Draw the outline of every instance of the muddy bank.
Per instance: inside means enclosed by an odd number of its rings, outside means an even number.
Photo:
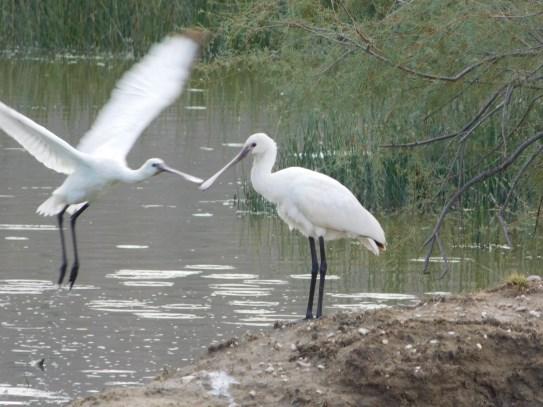
[[[262,334],[249,334],[210,347],[208,353],[198,362],[174,372],[166,372],[145,387],[110,389],[98,395],[75,401],[69,405],[73,407],[168,406],[365,406],[543,406],[543,284],[537,280],[522,290],[515,286],[505,286],[495,290],[466,296],[430,298],[411,308],[385,309],[361,313],[346,313],[331,315],[320,320],[286,325],[277,322],[275,329]]]

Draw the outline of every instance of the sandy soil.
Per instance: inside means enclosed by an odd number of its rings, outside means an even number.
[[[112,389],[71,403],[72,407],[109,407],[250,406],[543,406],[543,283],[536,281],[523,290],[512,286],[466,296],[431,298],[411,308],[384,309],[361,313],[341,313],[318,320],[285,325],[277,322],[275,329],[259,335],[248,334],[210,347],[208,353],[198,362],[174,372],[166,372],[145,387]]]

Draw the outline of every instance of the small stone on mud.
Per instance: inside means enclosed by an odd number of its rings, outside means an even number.
[[[290,344],[290,348],[292,351],[296,351],[297,350],[297,346],[293,343]]]
[[[434,345],[439,343],[440,342],[436,339],[433,339],[429,341],[429,343]]]
[[[540,276],[536,275],[531,275],[527,277],[527,280],[530,281],[540,281],[543,279]]]
[[[527,307],[523,306],[520,306],[514,309],[516,310],[514,311],[519,312],[523,312],[527,311]]]
[[[410,344],[407,344],[405,347],[405,349],[409,350],[410,349],[414,346]]]
[[[299,360],[295,363],[300,367],[303,368],[307,368],[311,367],[311,363],[303,361],[304,360]]]
[[[275,370],[273,366],[271,365],[269,365],[265,370],[266,373],[273,373]]]
[[[388,342],[388,339],[383,339],[382,342],[384,345],[388,344],[389,340]]]
[[[363,336],[367,335],[369,333],[369,329],[365,328],[359,328],[358,331],[359,334]]]
[[[281,343],[277,342],[275,342],[273,346],[273,347],[275,350],[279,350],[284,346]]]
[[[251,398],[255,398],[256,396],[256,392],[253,390],[252,389],[249,393],[249,394]]]
[[[183,377],[182,376],[181,380],[183,384],[187,384],[189,383],[197,377],[193,375],[188,375]]]
[[[325,368],[325,366],[321,364],[317,365],[317,368],[321,370],[324,370]]]
[[[541,312],[536,311],[534,310],[530,310],[528,313],[529,315],[537,318],[541,317]]]
[[[452,331],[450,331],[449,330],[448,335],[452,336],[456,335],[456,332]]]
[[[482,350],[482,345],[479,343],[477,343],[476,346],[479,350]]]

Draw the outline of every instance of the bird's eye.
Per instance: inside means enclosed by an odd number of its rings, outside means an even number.
[[[153,167],[157,167],[157,163],[153,163],[152,166]]]
[[[254,141],[251,145],[251,147],[254,147],[252,148],[256,147],[256,143]]]

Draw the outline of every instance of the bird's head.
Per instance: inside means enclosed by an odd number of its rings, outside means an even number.
[[[165,164],[164,160],[157,158],[149,158],[143,165],[140,170],[148,178],[161,173],[166,172],[182,176],[184,178],[189,181],[194,183],[201,184],[203,180],[170,167]]]
[[[273,152],[273,159],[275,159],[275,153],[277,148],[274,140],[264,133],[256,133],[248,137],[240,152],[225,166],[215,174],[200,185],[199,189],[204,190],[208,189],[216,180],[219,176],[229,168],[237,163],[249,155],[253,156],[255,160],[260,157],[264,156],[266,153]]]
[[[159,174],[163,172],[168,172],[169,168],[162,159],[158,158],[149,158],[144,164],[142,168],[143,171],[150,176],[158,175]]]
[[[244,154],[242,158],[250,154],[256,156],[263,154],[271,150],[276,149],[276,143],[269,136],[264,133],[256,133],[250,136],[249,136],[245,143],[240,154],[240,155]]]

